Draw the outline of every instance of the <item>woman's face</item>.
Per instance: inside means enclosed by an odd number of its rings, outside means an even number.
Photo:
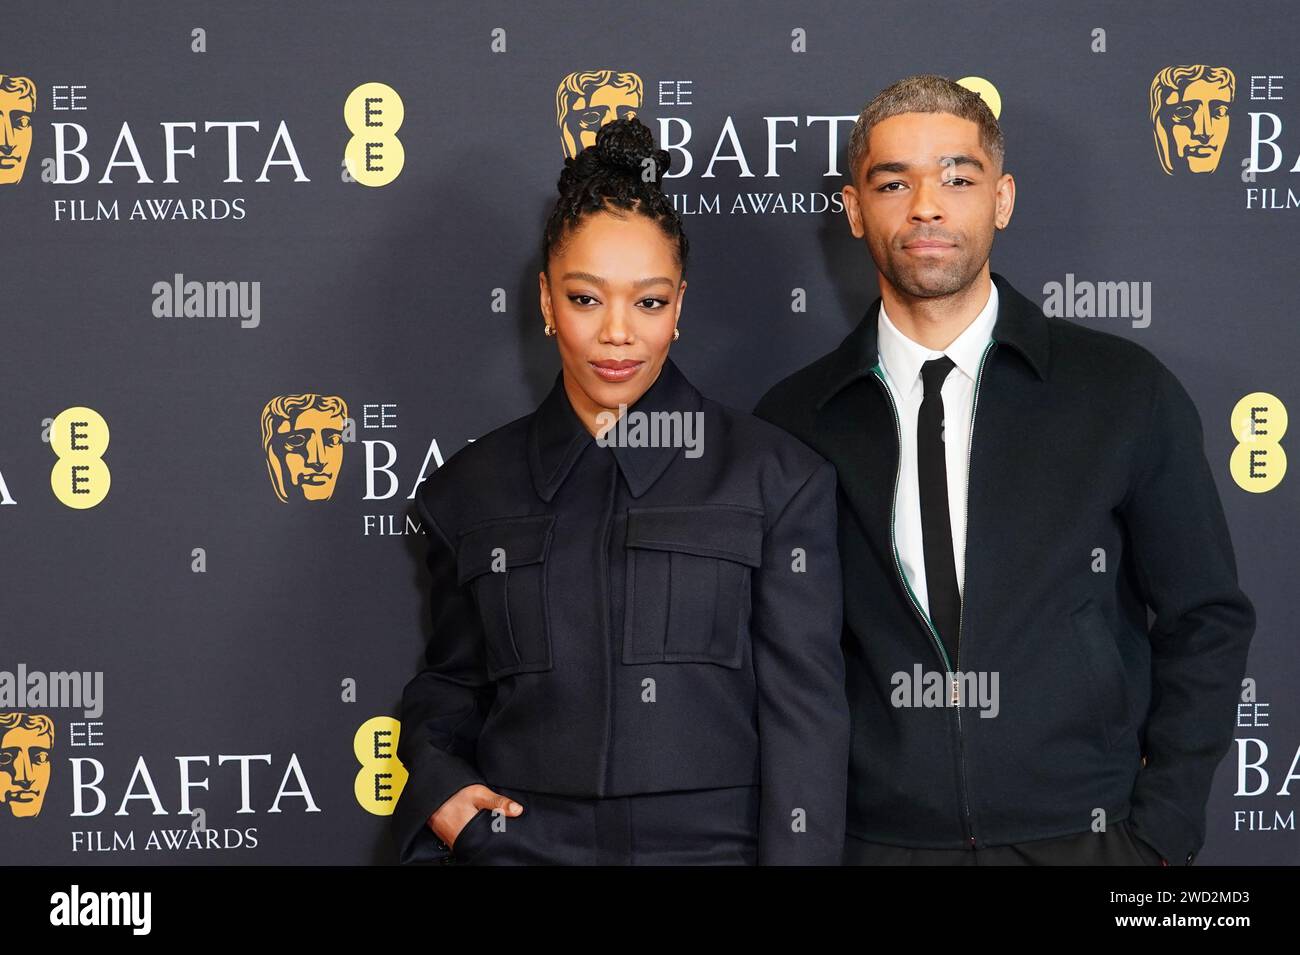
[[[675,243],[663,234],[656,222],[631,211],[622,218],[602,211],[585,217],[576,231],[568,233],[558,254],[552,254],[548,269],[539,273],[541,307],[545,320],[554,326],[568,398],[590,432],[596,435],[603,424],[596,417],[605,410],[620,415],[619,404],[630,407],[659,376],[679,318],[686,285],[675,262]]]

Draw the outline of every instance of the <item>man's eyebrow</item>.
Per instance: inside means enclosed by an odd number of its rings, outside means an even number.
[[[905,173],[911,168],[908,163],[897,161],[887,161],[873,164],[867,169],[866,176],[868,180],[881,173]]]
[[[580,271],[568,271],[561,276],[562,280],[574,279],[584,280],[603,288],[607,287],[608,283],[605,279],[591,273]],[[637,280],[633,284],[634,289],[659,284],[673,285],[672,280],[665,276],[656,276]]]
[[[965,165],[974,166],[979,172],[985,172],[984,165],[976,156],[962,154],[940,157],[940,164],[943,165],[961,166]]]
[[[905,173],[911,170],[911,164],[900,161],[886,161],[871,165],[868,169],[866,177],[869,180],[880,173]],[[985,171],[984,164],[975,156],[963,154],[938,157],[938,164],[942,166],[952,165],[953,167],[967,165],[973,166],[981,172]]]

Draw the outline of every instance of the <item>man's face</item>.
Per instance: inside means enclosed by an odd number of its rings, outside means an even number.
[[[1226,86],[1210,83],[1202,79],[1189,84],[1181,93],[1172,93],[1161,112],[1161,118],[1170,137],[1174,158],[1182,161],[1188,171],[1195,173],[1213,172],[1219,163],[1229,130],[1229,108],[1231,96]]]
[[[854,172],[854,184],[843,187],[846,211],[854,237],[865,239],[871,256],[882,277],[902,294],[922,298],[950,295],[970,285],[988,261],[995,229],[1006,226],[1014,199],[1013,179],[981,148],[977,123],[946,113],[905,113],[885,119],[872,128],[865,158]]]
[[[32,126],[31,119],[32,101],[12,91],[0,91],[0,184],[17,183],[21,179],[32,141]]]
[[[49,737],[31,729],[12,728],[0,740],[0,802],[5,803],[14,817],[31,817],[39,815],[51,773]]]
[[[305,500],[326,500],[331,496],[340,467],[343,453],[342,433],[343,421],[340,417],[318,409],[301,411],[295,419],[291,429],[287,423],[282,423],[274,446],[281,463],[282,473],[290,486],[298,489]]]

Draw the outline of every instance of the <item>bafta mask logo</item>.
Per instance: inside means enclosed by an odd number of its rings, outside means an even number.
[[[1158,157],[1166,174],[1185,173],[1213,173],[1219,164],[1228,135],[1230,121],[1229,112],[1235,90],[1235,76],[1230,68],[1203,65],[1183,65],[1163,68],[1153,79],[1150,89],[1150,113]]]
[[[30,818],[38,816],[42,808],[51,773],[50,755],[54,740],[54,723],[45,715],[16,712],[0,712],[0,805],[6,806],[13,817]]]
[[[606,123],[617,119],[634,117],[640,110],[643,97],[643,83],[636,73],[612,70],[575,71],[565,77],[558,86],[556,94],[556,116],[566,157],[574,157],[586,147],[594,144],[597,131]]]
[[[347,405],[341,397],[314,394],[277,396],[266,404],[262,413],[262,441],[267,467],[275,491],[280,502],[288,502],[291,496],[296,500],[318,501],[329,499],[332,495],[343,458],[343,432],[347,416]]]
[[[36,86],[29,78],[0,73],[0,184],[12,184],[21,181],[32,142],[32,116],[36,106]]]

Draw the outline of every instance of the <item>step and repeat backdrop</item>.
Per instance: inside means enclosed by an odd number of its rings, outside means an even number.
[[[878,293],[867,249],[849,234],[841,202],[848,130],[880,88],[914,72],[939,72],[978,90],[1001,120],[1018,193],[1011,227],[997,236],[991,266],[1051,313],[1141,342],[1177,373],[1195,400],[1258,625],[1231,746],[1214,782],[1202,863],[1300,863],[1300,667],[1296,609],[1297,478],[1286,476],[1287,408],[1299,406],[1300,30],[1290,4],[711,2],[607,3],[329,2],[305,3],[40,3],[5,17],[0,40],[0,861],[9,864],[395,863],[387,818],[407,776],[394,755],[399,693],[421,664],[429,610],[424,535],[412,501],[421,480],[469,441],[537,406],[560,367],[538,309],[539,240],[562,164],[608,120],[636,113],[674,157],[667,183],[692,245],[690,285],[673,359],[706,395],[747,410],[773,382],[836,346]]]

